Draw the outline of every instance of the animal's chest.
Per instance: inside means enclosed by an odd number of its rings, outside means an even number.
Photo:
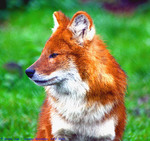
[[[52,134],[55,136],[59,131],[64,130],[68,132],[68,131],[78,136],[81,136],[82,138],[87,137],[98,138],[109,137],[110,139],[114,139],[115,137],[115,122],[114,118],[112,118],[103,122],[99,121],[100,122],[90,123],[86,123],[82,122],[78,123],[69,122],[65,120],[59,115],[56,113],[55,113],[51,115],[52,130]],[[71,136],[70,134],[69,136]]]
[[[78,124],[78,123],[82,123],[89,124],[94,123],[101,120],[105,115],[105,114],[110,112],[112,108],[112,104],[103,105],[99,104],[96,103],[89,107],[87,106],[86,101],[82,98],[78,99],[74,98],[75,99],[69,98],[66,96],[64,96],[62,100],[54,101],[51,98],[50,101],[51,105],[59,115],[61,115],[66,121]]]
[[[70,81],[68,81],[59,88],[55,86],[47,88],[48,92],[49,90],[49,95],[51,95],[49,98],[49,102],[52,108],[51,115],[50,114],[51,119],[50,120],[52,127],[52,133],[53,135],[57,134],[60,130],[64,130],[73,132],[73,133],[85,136],[94,137],[98,138],[102,136],[110,136],[113,138],[115,135],[115,122],[113,118],[110,119],[104,122],[102,122],[102,120],[107,112],[107,114],[112,110],[113,104],[109,103],[105,105],[99,104],[101,103],[95,103],[91,106],[89,107],[88,108],[86,99],[85,99],[88,88],[86,84],[82,82],[78,83],[76,82],[74,83],[70,83]],[[53,98],[51,97],[55,97],[55,101]],[[74,84],[70,86],[69,84]],[[79,86],[80,83],[80,88]]]
[[[68,130],[76,134],[95,137],[105,136],[110,135],[108,136],[114,137],[115,135],[115,123],[114,118],[112,118],[104,122],[101,122],[101,120],[105,115],[105,113],[109,113],[111,111],[112,107],[111,103],[104,106],[102,105],[99,106],[95,104],[93,106],[89,107],[88,108],[83,100],[80,100],[82,99],[76,101],[72,99],[67,99],[66,97],[65,101],[59,101],[58,103],[51,100],[52,107],[55,109],[55,112],[52,112],[51,115],[52,130],[53,134],[54,134],[60,130],[63,129]]]

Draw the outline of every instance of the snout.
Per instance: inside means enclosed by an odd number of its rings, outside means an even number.
[[[25,72],[29,78],[32,78],[35,72],[35,70],[33,69],[28,68],[28,70],[27,68]]]

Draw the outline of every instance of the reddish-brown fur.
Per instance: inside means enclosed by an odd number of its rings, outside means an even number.
[[[72,37],[72,33],[67,28],[72,22],[77,15],[82,14],[87,16],[90,22],[90,28],[94,25],[91,18],[86,12],[78,11],[73,17],[70,21],[63,13],[59,12],[54,13],[57,19],[60,26],[58,28],[55,33],[54,32],[47,42],[42,52],[41,56],[31,67],[40,73],[49,75],[56,70],[60,68],[68,68],[68,60],[71,59],[74,61],[79,71],[81,77],[83,81],[88,81],[89,86],[90,90],[87,94],[86,101],[87,99],[87,106],[91,106],[92,104],[96,102],[100,103],[104,105],[110,103],[114,103],[113,108],[109,114],[106,114],[104,120],[110,117],[114,116],[118,116],[118,122],[117,126],[115,130],[116,134],[116,141],[122,138],[123,132],[125,127],[126,117],[124,102],[124,95],[126,87],[126,76],[124,72],[119,65],[115,60],[110,54],[102,40],[100,40],[98,36],[95,35],[93,41],[86,41],[81,48]],[[46,98],[41,111],[39,121],[38,127],[38,131],[36,137],[39,138],[51,138],[54,136],[51,134],[50,111],[51,107],[48,103],[48,98]],[[57,58],[49,60],[48,57],[51,54],[56,52],[60,54]]]

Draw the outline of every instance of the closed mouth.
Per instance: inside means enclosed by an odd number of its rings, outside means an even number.
[[[39,84],[44,84],[42,85],[49,83],[49,85],[52,85],[56,83],[57,82],[53,82],[56,78],[57,80],[57,77],[53,77],[53,78],[46,80],[32,80],[36,83]]]
[[[49,81],[47,80],[40,81],[38,80],[34,80],[34,82],[39,83],[45,83]]]

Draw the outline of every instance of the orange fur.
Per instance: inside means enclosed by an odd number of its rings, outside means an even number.
[[[90,16],[86,12],[80,11],[75,14],[70,21],[63,13],[59,12],[54,12],[55,17],[56,17],[59,24],[58,28],[52,35],[46,44],[39,59],[30,67],[43,74],[49,75],[53,72],[62,68],[66,70],[69,66],[69,60],[73,60],[77,67],[80,75],[83,81],[88,82],[90,90],[87,92],[85,101],[87,107],[91,107],[95,102],[99,105],[105,105],[113,102],[113,107],[110,113],[104,115],[103,121],[112,117],[117,117],[117,125],[115,129],[116,136],[114,140],[119,140],[122,138],[125,127],[126,119],[126,115],[124,103],[124,96],[126,88],[126,76],[124,72],[119,65],[115,60],[110,54],[102,40],[96,35],[94,37],[91,41],[88,40],[84,42],[83,46],[79,45],[73,37],[72,32],[68,28],[72,23],[77,16],[82,14],[86,16],[90,23],[89,28],[90,29],[94,27],[93,22]],[[47,92],[47,97],[43,105],[40,115],[37,134],[36,138],[46,138],[50,139],[54,137],[51,133],[50,111],[55,113],[57,110],[52,108],[48,102],[48,96],[50,96],[49,92]],[[48,57],[51,54],[56,52],[60,56],[53,59],[53,58],[49,60]],[[58,102],[55,97],[51,97],[54,101]]]

